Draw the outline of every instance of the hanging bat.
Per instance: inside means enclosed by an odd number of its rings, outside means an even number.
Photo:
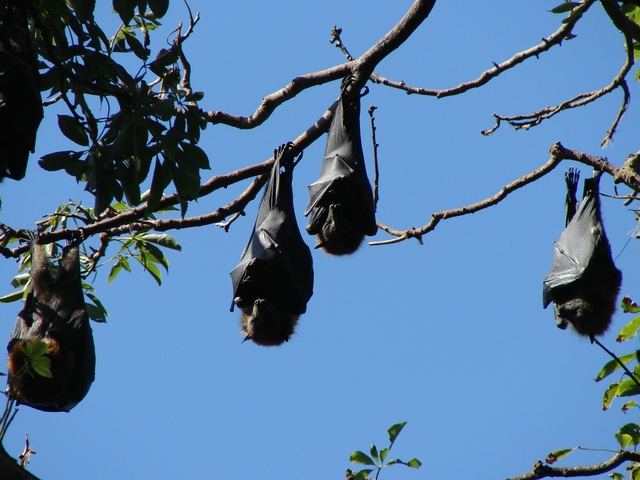
[[[360,92],[347,92],[347,88],[353,81],[353,76],[343,79],[340,98],[330,127],[319,180],[309,186],[310,200],[304,215],[310,217],[306,229],[309,234],[317,236],[318,243],[316,248],[321,248],[327,253],[335,255],[344,255],[353,253],[358,249],[366,235],[375,235],[377,229],[372,191],[366,171],[360,135]]]
[[[37,58],[33,51],[24,8],[24,0],[8,2],[0,8],[0,144],[0,181],[6,177],[20,181],[25,175],[29,153],[34,151],[37,130],[43,116],[43,111],[40,90],[40,77],[37,65]]]
[[[9,353],[8,364],[10,390],[16,395],[18,402],[40,410],[54,412],[71,410],[84,398],[94,380],[95,364],[95,351],[93,338],[85,303],[80,274],[79,249],[77,243],[65,246],[58,268],[54,271],[42,246],[38,244],[36,235],[32,234],[30,249],[31,253],[31,286],[26,298],[24,306],[17,319],[7,347]],[[50,377],[39,374],[31,367],[27,358],[30,345],[36,341],[45,342],[47,347],[45,355],[50,361]]]
[[[242,330],[248,339],[259,345],[276,346],[288,341],[293,332],[299,316],[306,312],[306,304],[312,295],[313,285],[313,270],[311,253],[300,234],[293,207],[292,179],[293,169],[299,160],[294,161],[290,149],[293,144],[285,144],[274,151],[274,164],[250,239],[236,268],[231,271],[234,298],[231,307],[231,312],[236,304],[242,311]]]
[[[554,258],[551,270],[543,281],[543,304],[545,308],[553,301],[557,327],[565,329],[569,324],[577,334],[587,336],[593,341],[595,337],[604,334],[610,325],[615,308],[622,279],[621,273],[615,266],[610,247],[602,222],[598,192],[601,172],[595,171],[592,178],[585,180],[582,202],[576,210],[576,195],[579,173],[571,167],[565,176],[568,191],[566,202],[566,227],[557,242],[554,242]]]

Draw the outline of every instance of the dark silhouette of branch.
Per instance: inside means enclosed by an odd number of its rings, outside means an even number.
[[[618,3],[614,0],[601,0],[601,3],[605,11],[617,28],[626,35],[630,36],[637,41],[640,42],[640,26],[628,18],[621,9]]]

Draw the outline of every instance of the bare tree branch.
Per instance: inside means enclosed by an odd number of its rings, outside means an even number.
[[[507,185],[494,195],[483,200],[467,206],[433,213],[430,221],[422,227],[405,230],[397,230],[378,222],[378,227],[398,239],[370,242],[374,246],[395,243],[414,237],[420,241],[422,236],[434,230],[441,220],[472,214],[501,202],[512,192],[523,187],[528,184],[533,182],[552,171],[562,160],[572,160],[580,162],[612,175],[616,183],[624,183],[634,190],[640,189],[640,176],[633,170],[617,167],[609,163],[606,159],[589,155],[584,153],[564,148],[560,143],[556,143],[550,149],[551,156],[547,163],[532,172],[517,179]]]
[[[488,136],[495,132],[499,127],[502,121],[507,122],[516,129],[529,129],[565,110],[580,107],[592,102],[621,86],[624,92],[623,103],[614,121],[612,126],[605,137],[604,143],[610,140],[614,133],[617,126],[629,103],[630,93],[626,81],[626,77],[635,62],[633,50],[633,40],[626,34],[626,60],[622,68],[610,84],[596,91],[582,93],[555,106],[550,107],[546,107],[536,112],[530,114],[510,116],[505,116],[492,114],[496,121],[495,125],[490,129],[480,132],[484,135]]]
[[[612,457],[604,462],[588,466],[570,467],[554,467],[544,464],[540,461],[536,462],[532,471],[507,480],[529,480],[556,477],[582,477],[599,475],[611,471],[626,462],[636,462],[640,461],[640,452],[636,452],[625,450],[620,450]]]
[[[439,98],[461,94],[471,89],[482,86],[505,71],[510,69],[530,58],[535,57],[557,45],[561,44],[563,40],[573,38],[572,31],[573,28],[583,15],[591,6],[596,0],[587,0],[583,5],[583,10],[568,22],[563,24],[558,30],[548,37],[542,39],[542,42],[535,46],[514,55],[509,59],[499,64],[494,63],[494,67],[482,73],[477,79],[463,83],[455,87],[443,90],[429,89],[410,86],[401,81],[396,81],[387,79],[376,74],[372,74],[372,81],[405,91],[409,94],[432,96]]]

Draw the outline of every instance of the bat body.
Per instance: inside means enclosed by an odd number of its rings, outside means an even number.
[[[44,411],[69,411],[85,397],[94,379],[95,365],[95,349],[81,282],[78,245],[70,245],[64,248],[57,270],[54,272],[45,252],[34,237],[31,242],[31,288],[16,322],[7,347],[9,353],[8,366],[10,387],[17,397],[19,403]],[[25,363],[25,344],[35,341],[44,341],[48,347],[46,355],[50,360],[51,378],[40,375]]]
[[[231,271],[234,298],[231,309],[236,305],[243,311],[242,330],[246,337],[258,345],[271,346],[279,345],[288,340],[293,333],[298,317],[306,311],[306,304],[312,295],[313,285],[313,270],[311,253],[300,234],[293,207],[292,178],[294,163],[287,144],[282,146],[274,152],[275,161],[250,239],[236,268]]]
[[[341,95],[329,131],[320,177],[316,182],[309,186],[310,200],[304,216],[310,216],[306,229],[309,234],[317,236],[318,246],[326,252],[335,255],[351,254],[358,249],[365,235],[375,235],[377,229],[372,191],[366,172],[360,134],[360,92],[347,92],[347,88],[353,77],[348,77],[343,81]]]
[[[558,240],[554,244],[554,258],[551,270],[543,281],[543,304],[545,308],[553,301],[557,327],[565,329],[569,324],[577,333],[592,338],[604,334],[610,325],[622,279],[621,272],[617,269],[613,260],[609,243],[602,223],[598,190],[600,172],[594,172],[593,178],[586,180],[582,202],[576,210],[576,200],[575,196],[579,175],[574,169],[570,169],[565,176],[568,189],[566,205],[566,227]]]
[[[24,7],[25,0],[8,1],[0,10],[0,181],[6,177],[18,180],[22,179],[25,174],[29,153],[34,151],[37,130],[43,115],[43,111],[40,92],[40,77],[37,65],[37,59],[32,47]]]

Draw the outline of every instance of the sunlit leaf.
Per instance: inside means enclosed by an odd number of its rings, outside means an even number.
[[[390,445],[393,445],[397,437],[400,433],[406,424],[407,423],[406,421],[391,426],[388,430]]]
[[[145,241],[157,244],[161,246],[175,250],[181,251],[183,249],[179,244],[176,239],[171,236],[167,234],[158,234],[146,233],[142,235],[141,234],[140,239]]]
[[[355,477],[354,475],[354,480],[365,480],[373,470],[374,469],[363,469],[356,473]]]
[[[360,451],[356,451],[351,454],[350,459],[351,462],[354,463],[369,465],[375,465],[374,461],[367,455],[364,452]]]
[[[640,394],[640,387],[634,380],[630,379],[626,379],[619,382],[617,394],[619,396],[631,396],[635,395]]]
[[[550,465],[564,458],[574,451],[575,447],[570,449],[560,449],[553,451],[546,456],[545,462]]]
[[[371,447],[370,448],[371,457],[377,462],[379,461],[378,451],[376,446],[372,443]]]
[[[612,383],[605,392],[603,396],[603,410],[607,410],[611,405],[613,400],[617,395],[618,388],[619,384],[617,383]]]
[[[616,339],[617,342],[625,341],[635,337],[640,329],[640,316],[637,316],[632,320],[625,325],[620,331]]]
[[[595,380],[597,382],[601,380],[617,370],[621,367],[619,362],[615,360],[611,360],[605,364],[596,377]],[[620,362],[626,364],[632,360],[636,358],[636,354],[632,353],[619,357]]]
[[[621,301],[621,307],[625,313],[636,313],[640,312],[640,306],[627,295],[625,295]]]
[[[623,449],[629,446],[634,446],[640,444],[640,426],[634,423],[629,423],[619,429],[614,436],[620,445]]]
[[[622,405],[621,409],[624,413],[625,412],[637,406],[637,402],[634,400],[632,400]]]
[[[10,303],[22,300],[24,295],[24,291],[23,290],[19,290],[6,295],[0,297],[0,303]]]
[[[50,370],[51,363],[49,358],[45,356],[39,356],[39,357],[31,359],[30,363],[34,371],[39,375],[48,378],[54,378]]]
[[[25,349],[24,347],[26,357],[31,360],[42,356],[47,353],[48,349],[48,344],[43,341],[29,341],[25,343]]]

